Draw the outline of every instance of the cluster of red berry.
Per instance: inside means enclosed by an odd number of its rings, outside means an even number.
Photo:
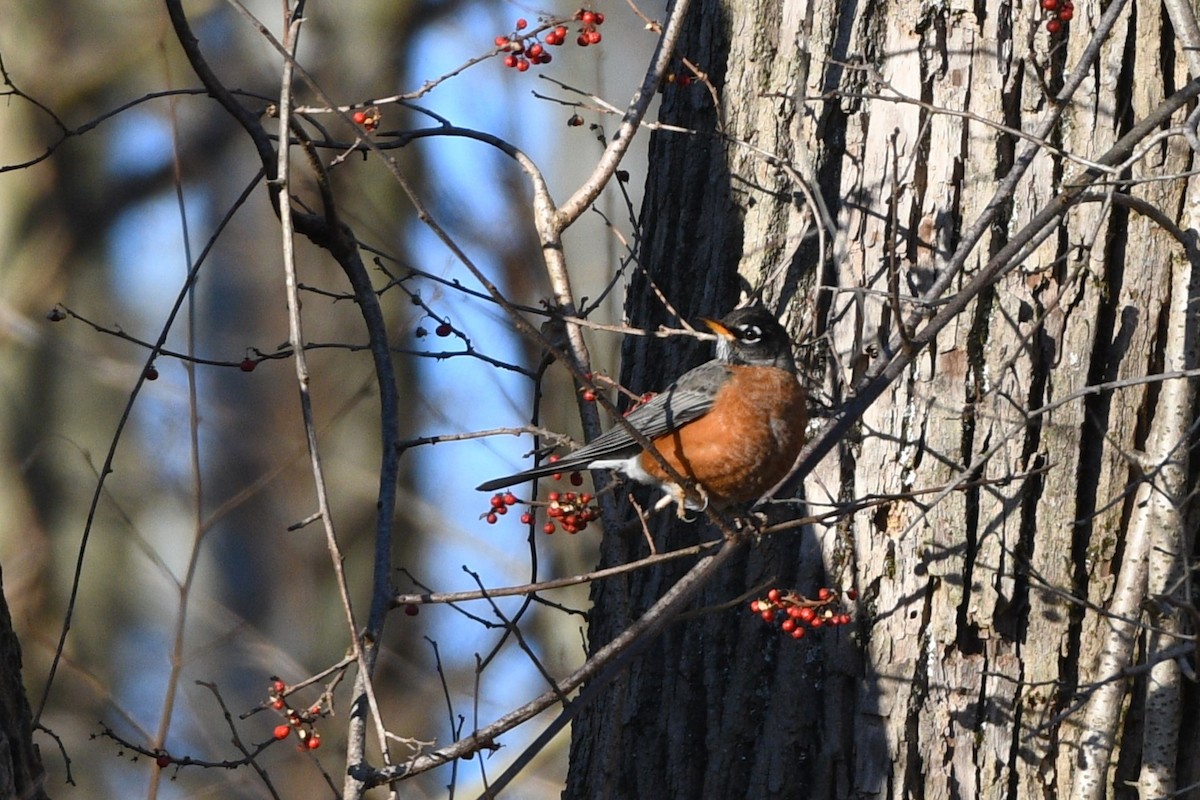
[[[1068,23],[1073,17],[1074,6],[1071,0],[1041,0],[1041,7],[1052,15],[1046,23],[1047,30],[1052,34],[1057,34],[1063,29],[1064,23]]]
[[[588,493],[550,491],[547,496],[546,513],[549,518],[541,528],[546,535],[553,534],[560,526],[567,533],[574,534],[585,530],[589,523],[599,519],[599,508],[591,503],[595,497]],[[490,499],[490,508],[480,516],[489,524],[496,524],[500,517],[508,514],[508,508],[520,502],[512,492],[495,493]],[[535,519],[535,512],[531,509],[521,513],[520,522],[525,525],[531,525]],[[567,476],[572,485],[579,486],[584,482],[580,471],[573,471]],[[552,477],[556,480],[562,480],[563,473],[555,473]],[[558,460],[559,456],[550,456],[551,461]]]
[[[377,107],[373,106],[356,111],[351,115],[354,122],[368,132],[374,131],[378,126],[382,117],[381,113]]]
[[[499,517],[507,514],[509,507],[514,505],[518,502],[516,496],[512,492],[496,493],[490,499],[490,510],[480,516],[486,520],[488,524],[496,524]]]
[[[575,19],[582,23],[576,43],[582,47],[600,43],[602,36],[596,28],[604,23],[604,13],[581,9],[575,13]]]
[[[777,589],[768,590],[766,598],[750,601],[750,611],[758,615],[767,623],[778,624],[781,632],[795,639],[802,639],[808,630],[848,624],[852,618],[843,608],[838,595],[830,589],[822,587],[818,592],[816,599],[810,599],[793,592],[784,593]],[[858,595],[853,589],[846,593],[847,599],[854,601]]]
[[[300,749],[315,750],[320,746],[320,734],[313,728],[314,722],[323,714],[319,703],[305,710],[295,709],[289,706],[285,698],[287,687],[283,681],[273,675],[269,688],[269,705],[287,718],[287,723],[276,726],[273,732],[274,739],[279,740],[285,739],[294,732],[299,742]]]
[[[561,493],[555,491],[549,493],[547,497],[548,501],[547,516],[551,518],[543,526],[542,531],[548,535],[556,531],[555,519],[568,534],[574,534],[585,530],[590,522],[599,518],[599,509],[591,504],[593,497],[587,493],[576,493],[572,491]],[[572,481],[579,473],[575,471],[572,475]]]
[[[515,21],[513,34],[497,35],[494,41],[497,48],[508,52],[502,62],[508,67],[524,73],[532,66],[551,62],[552,56],[546,47],[563,45],[569,32],[566,25],[552,21],[545,22],[536,30],[528,34],[522,33],[528,26],[528,21],[522,17]],[[604,23],[604,14],[580,8],[574,15],[574,19],[582,23],[576,42],[581,47],[600,43],[602,36],[596,27]],[[544,31],[545,35],[539,40],[539,34]]]

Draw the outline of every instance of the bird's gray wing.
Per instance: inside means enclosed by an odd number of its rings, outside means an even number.
[[[689,371],[645,404],[636,408],[626,416],[627,422],[649,439],[664,435],[700,417],[712,408],[715,396],[720,387],[729,377],[730,371],[725,364],[709,362]],[[608,431],[579,450],[560,460],[559,464],[568,460],[583,463],[636,450],[638,446],[624,425],[616,424]]]
[[[660,436],[698,418],[712,408],[715,396],[720,387],[728,378],[731,372],[728,365],[713,361],[692,369],[645,404],[634,409],[626,417],[627,422],[648,438]],[[493,480],[476,487],[482,491],[490,491],[537,477],[581,468],[594,461],[634,455],[640,447],[623,425],[618,424],[582,448],[556,461],[514,475]]]

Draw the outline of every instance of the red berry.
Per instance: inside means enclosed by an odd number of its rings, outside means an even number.
[[[543,527],[543,532],[548,535],[555,533],[556,528],[555,524],[551,522],[546,522]]]
[[[511,68],[515,68],[517,65],[517,56],[510,54],[504,58],[503,62],[506,67]]]
[[[600,32],[595,30],[591,30],[585,34],[587,38],[589,44],[597,44],[601,42],[602,36]]]
[[[760,613],[759,600],[752,600],[750,603],[750,612],[756,614]]]
[[[159,373],[154,365],[150,365],[145,369],[144,376],[147,381],[156,381],[159,377]]]
[[[440,323],[435,330],[435,334],[440,337],[446,337],[451,334],[453,329],[448,322]]]
[[[286,689],[286,684],[281,680],[277,678],[272,678],[271,691],[275,694],[282,694]]]
[[[1057,0],[1041,0],[1041,5],[1043,9],[1050,11],[1057,9],[1059,4]]]
[[[506,492],[502,498],[504,504],[508,506],[516,505],[517,499],[515,495],[511,492]]]
[[[527,52],[530,57],[536,58],[540,56],[544,51],[543,46],[539,43],[535,43],[528,48]]]
[[[420,613],[420,607],[416,604],[410,603],[406,605],[404,611],[406,615],[411,617],[416,616]]]
[[[256,368],[257,362],[247,356],[239,365],[240,370],[244,372],[252,372]]]
[[[582,397],[585,402],[596,402],[596,395],[593,390],[587,389],[582,393]]]
[[[291,729],[290,725],[282,724],[275,727],[273,735],[276,740],[281,740],[287,738],[290,733]]]
[[[854,601],[858,599],[858,593],[856,589],[851,588],[846,592],[846,596],[849,600]]]
[[[516,30],[522,30],[526,28],[528,24],[526,19],[522,18],[518,18],[515,23]]]
[[[557,26],[553,32],[554,35],[558,40],[560,44],[564,41],[568,33],[568,28],[565,26]]]
[[[543,52],[539,57],[539,63],[546,64],[552,62],[552,55],[548,52]]]
[[[773,611],[769,609],[765,609],[760,611],[760,615],[763,620],[768,623],[773,622],[775,616]]]
[[[579,18],[585,25],[590,25],[595,24],[596,18],[595,13],[589,10],[590,11],[583,11]]]
[[[159,769],[165,769],[172,763],[170,756],[164,753],[158,755],[155,762]]]
[[[1058,13],[1058,19],[1064,22],[1069,22],[1073,17],[1073,7],[1068,6],[1061,9]]]
[[[498,521],[498,516],[494,513],[488,513],[485,517],[486,522],[489,524],[494,524]]]
[[[810,607],[802,607],[798,615],[799,619],[810,624],[816,617],[816,612]]]
[[[551,502],[556,502],[560,500],[561,496],[559,492],[553,491],[547,495],[547,499]]]
[[[320,745],[320,738],[318,734],[314,733],[305,741],[305,746],[310,750],[316,750]]]
[[[778,603],[780,596],[780,592],[776,589],[770,589],[767,595],[768,600],[772,603]]]
[[[532,513],[528,512],[524,512],[520,518],[521,523],[527,525],[532,523],[534,518]]]
[[[796,621],[790,618],[785,619],[781,625],[781,630],[786,633],[789,633],[794,630],[797,626]]]
[[[508,513],[508,506],[501,504],[495,508],[495,514],[502,516]]]
[[[516,68],[519,72],[523,72],[527,71],[530,67],[530,62],[527,60],[522,58],[517,61]]]
[[[494,40],[495,45],[498,47],[506,47],[509,41],[508,37],[503,35],[497,35]]]
[[[831,596],[831,592],[827,587],[823,587],[818,590],[817,596],[819,600],[824,601],[828,600]]]
[[[1062,23],[1057,18],[1051,19],[1046,23],[1046,28],[1051,34],[1055,34],[1061,31],[1062,27]]]
[[[605,20],[605,15],[601,12],[598,11],[593,13],[594,19],[594,24],[598,25],[602,25]]]
[[[583,483],[583,478],[581,472],[576,471],[571,473],[569,481],[573,485],[578,486]]]
[[[587,47],[589,42],[586,34],[580,34],[577,38],[576,42],[578,46],[583,47]]]
[[[792,630],[790,635],[795,639],[799,639],[803,638],[806,632],[804,627],[798,626]]]

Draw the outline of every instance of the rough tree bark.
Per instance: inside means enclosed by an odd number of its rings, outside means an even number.
[[[830,524],[770,537],[731,566],[694,604],[710,611],[670,626],[581,716],[574,729],[567,797],[1134,797],[1133,783],[1167,792],[1196,784],[1200,694],[1171,668],[1119,677],[1119,669],[1181,645],[1179,605],[1147,603],[1145,552],[1154,553],[1153,591],[1193,605],[1180,578],[1196,547],[1186,500],[1197,482],[1188,455],[1196,440],[1193,381],[1153,379],[1163,371],[1193,369],[1197,284],[1195,155],[1178,131],[1086,195],[923,351],[804,482],[813,512],[877,493],[895,498]],[[1191,79],[1171,24],[1157,2],[1079,3],[1064,35],[1050,36],[1038,4],[770,2],[696,2],[680,51],[713,85],[667,86],[660,117],[699,135],[655,132],[643,217],[642,265],[684,318],[722,313],[753,291],[800,332],[821,336],[823,395],[838,408],[876,360],[892,356],[900,319],[938,311],[907,300],[928,290],[1031,143],[1023,136],[1061,109],[1062,117],[948,290],[959,290],[1086,169],[1068,155],[1094,161]],[[745,603],[712,611],[767,583],[811,593],[820,584],[858,588],[856,625],[791,642],[746,612]],[[638,615],[687,568],[676,564],[595,586],[589,641],[597,648]],[[639,338],[626,346],[624,380],[636,391],[655,389],[705,354]],[[1070,101],[1058,107],[1054,97],[1082,61],[1105,8],[1116,20]],[[639,326],[669,321],[645,280],[630,291],[629,316]],[[705,525],[658,520],[657,543],[666,547],[716,535]],[[607,566],[645,554],[644,540],[607,537],[601,557]],[[1110,606],[1161,624],[1151,641],[1138,625],[1122,640]],[[837,231],[817,236],[823,200]],[[1149,525],[1141,517],[1149,495],[1162,507]],[[1123,573],[1133,606],[1113,598]],[[1159,129],[1185,122],[1185,107]]]
[[[3,576],[0,572],[0,800],[44,800],[47,796],[43,790],[44,773],[38,748],[32,743],[32,716],[22,680],[22,661],[20,644],[14,631],[7,603],[3,593]]]

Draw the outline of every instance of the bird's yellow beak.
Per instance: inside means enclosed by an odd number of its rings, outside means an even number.
[[[728,328],[718,321],[706,318],[700,318],[700,321],[704,323],[708,328],[721,337],[727,340],[733,341],[738,337]]]

